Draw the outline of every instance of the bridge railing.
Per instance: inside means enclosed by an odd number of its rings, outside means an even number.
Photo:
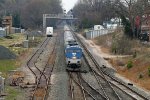
[[[47,18],[53,18],[66,19],[73,18],[73,15],[63,14],[44,14],[44,17]]]

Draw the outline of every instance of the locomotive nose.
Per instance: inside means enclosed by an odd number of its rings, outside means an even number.
[[[77,61],[78,64],[80,64],[80,61]]]
[[[76,57],[72,57],[72,59],[76,59]]]

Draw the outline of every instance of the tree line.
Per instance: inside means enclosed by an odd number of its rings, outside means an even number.
[[[33,28],[41,28],[42,26],[43,14],[49,13],[54,14],[62,13],[63,9],[62,11],[61,1],[59,0],[0,0],[0,26],[2,26],[2,20],[3,16],[12,16],[13,20],[13,26],[16,27]]]
[[[78,2],[73,9],[73,12],[76,17],[80,18],[80,21],[79,28],[89,28],[95,24],[102,24],[104,20],[105,21],[109,21],[111,18],[118,17],[122,19],[122,23],[124,27],[125,34],[130,37],[133,38],[137,38],[139,34],[141,29],[141,25],[143,21],[147,20],[147,17],[143,17],[150,14],[150,2],[147,0],[79,0]]]

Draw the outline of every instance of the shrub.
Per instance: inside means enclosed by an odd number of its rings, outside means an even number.
[[[116,60],[118,66],[124,66],[126,64],[121,60]]]
[[[128,36],[132,38],[133,37],[133,33],[131,29],[131,24],[128,18],[127,20],[125,16],[121,16],[123,27],[124,25],[124,33]]]
[[[150,66],[148,69],[148,76],[150,76]]]
[[[11,36],[5,36],[5,38],[9,39],[13,39],[13,37]]]
[[[90,28],[94,25],[92,21],[90,19],[86,18],[85,17],[82,21],[81,19],[81,23],[79,27],[80,29],[83,28]]]
[[[117,52],[117,47],[115,47],[114,43],[111,48],[111,50],[115,55]]]
[[[136,58],[137,56],[136,50],[133,54],[133,58]]]
[[[127,66],[128,70],[129,69],[133,67],[133,62],[132,61],[128,61]]]
[[[112,52],[116,54],[131,54],[132,52],[132,43],[131,39],[127,38],[129,37],[123,36],[118,36],[120,35],[112,37],[113,39],[111,47]]]
[[[139,79],[143,78],[143,75],[141,74],[139,74]]]

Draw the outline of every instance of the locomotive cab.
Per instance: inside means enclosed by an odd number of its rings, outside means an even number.
[[[81,65],[82,51],[82,49],[76,46],[71,46],[73,47],[66,48],[65,53],[66,58],[66,62],[68,66],[68,67],[73,68],[71,67],[79,68]]]

